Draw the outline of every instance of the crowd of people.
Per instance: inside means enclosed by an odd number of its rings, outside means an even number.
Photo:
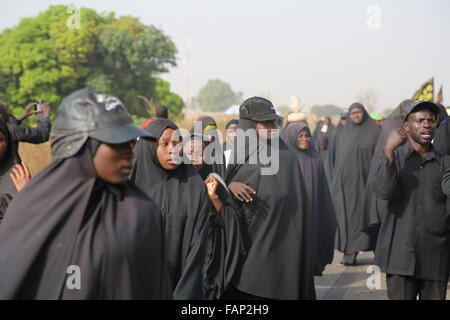
[[[199,117],[188,132],[168,119],[167,107],[158,106],[155,117],[136,127],[122,102],[117,97],[83,89],[68,95],[58,107],[54,123],[50,124],[50,106],[29,104],[21,118],[14,118],[4,103],[0,108],[0,299],[222,299],[245,300],[274,299],[291,300],[316,298],[314,281],[333,260],[335,249],[343,253],[342,266],[356,266],[358,252],[374,250],[376,263],[387,276],[388,299],[445,299],[450,270],[450,123],[446,108],[433,102],[405,100],[386,119],[372,118],[361,103],[353,103],[341,113],[336,126],[329,116],[318,122],[313,131],[304,116],[292,114],[282,119],[268,99],[251,96],[240,105],[238,118],[226,123],[226,137],[222,138],[215,119],[208,116]],[[50,139],[53,161],[33,178],[18,152],[18,142],[42,143]],[[21,120],[38,113],[38,126],[24,126]]]

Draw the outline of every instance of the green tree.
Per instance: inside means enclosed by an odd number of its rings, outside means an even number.
[[[80,28],[69,29],[67,22],[71,14],[67,12],[67,6],[53,6],[35,18],[22,19],[17,26],[0,33],[0,96],[10,105],[11,109],[19,112],[28,102],[39,100],[48,102],[55,109],[64,97],[75,90],[85,87],[90,87],[95,90],[113,94],[121,98],[131,113],[143,117],[148,116],[146,109],[136,96],[143,95],[152,99],[168,101],[167,107],[174,113],[180,112],[180,98],[171,92],[168,84],[161,89],[159,74],[167,72],[169,67],[176,65],[176,48],[170,38],[154,26],[143,25],[138,19],[131,17],[116,18],[114,14],[99,15],[92,9],[81,8]]]
[[[205,86],[200,90],[196,100],[201,110],[205,111],[216,112],[224,111],[229,107],[234,104],[238,104],[242,99],[242,92],[234,93],[229,84],[219,79],[214,80],[209,80]]]
[[[312,107],[311,106],[310,112],[317,115],[322,117],[325,116],[331,116],[338,115],[341,111],[342,109],[334,105],[330,104],[326,105],[316,105]]]

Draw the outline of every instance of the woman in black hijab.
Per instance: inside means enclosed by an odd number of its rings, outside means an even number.
[[[132,121],[121,102],[113,96],[96,94],[87,88],[76,92],[67,97],[59,108],[52,134],[52,152],[55,160],[35,177],[14,199],[7,212],[0,230],[0,299],[168,299],[167,278],[164,268],[162,222],[155,203],[133,184],[126,181],[131,168],[132,146],[135,137],[147,135],[132,125]]]
[[[326,161],[328,154],[328,150],[329,138],[325,135],[319,135],[319,136],[317,140],[317,149],[320,156],[321,161],[322,159],[322,164]]]
[[[276,121],[278,117],[271,102],[264,98],[254,97],[244,101],[240,108],[239,128],[252,137],[256,137],[257,141],[250,142],[238,131],[226,176],[226,181],[245,217],[246,223],[245,236],[250,242],[247,256],[238,269],[229,292],[225,296],[230,299],[315,299],[314,274],[311,261],[312,217],[306,206],[307,198],[304,184],[298,162],[294,154],[276,134]],[[270,155],[268,162],[262,160],[263,154]],[[260,161],[253,162],[254,158]]]
[[[341,136],[343,130],[347,121],[348,112],[347,108],[341,112],[339,122],[337,126],[330,135],[328,144],[327,149],[327,153],[324,162],[323,162],[326,174],[330,187],[331,185],[336,159],[336,154],[338,149]]]
[[[160,208],[163,216],[165,232],[165,248],[174,299],[194,299],[219,298],[228,285],[230,275],[239,257],[239,243],[234,242],[235,237],[239,235],[238,229],[229,228],[226,239],[221,238],[223,231],[224,220],[233,218],[215,211],[210,201],[206,186],[194,167],[184,158],[180,159],[181,142],[177,131],[178,127],[171,120],[156,120],[144,129],[152,136],[150,140],[141,140],[137,143],[134,163],[131,179],[156,201]],[[225,245],[219,241],[224,241],[229,245],[224,252]]]
[[[358,251],[365,251],[370,250],[370,236],[360,230],[361,220],[364,214],[365,193],[367,181],[374,152],[379,133],[379,128],[376,124],[370,117],[362,104],[358,103],[353,103],[349,109],[349,116],[346,125],[343,130],[338,146],[335,165],[332,182],[330,190],[332,195],[338,223],[338,228],[336,236],[336,247],[339,251],[344,253],[344,258],[341,264],[346,265],[355,265]]]
[[[316,151],[311,143],[311,133],[307,124],[303,122],[295,122],[288,125],[280,136],[296,155],[300,166],[308,198],[308,211],[312,212],[314,220],[313,227],[313,235],[312,252],[315,256],[312,260],[316,276],[321,276],[326,265],[332,263],[334,252],[334,244],[336,229],[336,218],[327,180],[319,153]]]

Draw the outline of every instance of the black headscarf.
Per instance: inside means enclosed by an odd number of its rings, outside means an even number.
[[[332,195],[338,223],[338,230],[336,236],[336,249],[347,254],[352,254],[356,252],[370,250],[370,238],[368,234],[361,232],[360,227],[364,213],[365,191],[375,147],[380,129],[370,117],[362,104],[358,103],[353,103],[349,109],[349,116],[345,127],[342,132],[338,146],[331,187],[330,190]],[[360,109],[363,113],[362,121],[358,124],[351,123],[350,114],[354,109]]]
[[[384,148],[388,137],[391,132],[399,128],[403,128],[402,110],[413,100],[409,99],[403,100],[383,122],[375,149],[372,164],[371,162],[370,172],[367,183],[367,189],[365,193],[365,209],[361,221],[360,229],[370,234],[371,238],[371,247],[375,247],[379,227],[387,210],[388,201],[382,200],[377,197],[373,189],[373,183],[377,169],[379,164],[376,160],[380,159],[379,154],[383,153]]]
[[[7,147],[4,156],[0,161],[0,223],[12,199],[17,192],[9,175],[10,171],[15,164],[20,163],[20,159],[17,148],[16,149],[17,144],[12,142],[7,125],[1,118],[0,121],[0,132],[4,134],[6,141]]]
[[[201,132],[194,132],[195,126],[192,127],[190,131],[191,134],[190,139],[196,138],[194,139],[200,138],[205,145],[204,159],[211,163],[205,165],[199,173],[204,180],[211,173],[216,173],[223,178],[225,175],[225,158],[222,146],[220,140],[216,121],[212,117],[208,116],[201,116],[196,120],[201,122],[200,128]]]
[[[309,130],[308,124],[301,122],[295,122],[288,125],[283,132],[281,137],[296,155],[301,168],[303,179],[305,183],[306,191],[308,198],[308,211],[313,213],[313,233],[312,253],[314,254],[313,267],[315,271],[315,275],[321,275],[326,265],[333,261],[336,226],[336,218],[327,180],[319,154],[311,144],[307,150],[301,150],[298,145],[298,134],[304,130]]]
[[[57,159],[32,179],[14,199],[7,212],[0,230],[0,299],[162,299],[169,298],[163,251],[163,235],[161,218],[155,203],[131,182],[124,185],[112,185],[97,178],[92,159],[99,143],[88,139],[79,152],[72,157]],[[77,272],[70,268],[79,269],[82,289],[74,289],[69,287],[71,273]]]
[[[319,153],[321,159],[323,164],[326,160],[328,155],[328,150],[329,140],[328,136],[324,135],[319,135],[319,136],[317,140],[317,149]],[[322,148],[320,145],[321,142],[325,143],[325,148]]]
[[[271,299],[315,299],[314,279],[311,260],[312,222],[312,215],[306,208],[307,199],[305,187],[299,165],[294,154],[281,139],[275,137],[264,147],[275,155],[279,152],[279,169],[271,175],[261,175],[262,164],[249,164],[249,158],[252,154],[266,151],[263,147],[256,144],[245,143],[245,150],[238,150],[239,144],[235,142],[230,159],[240,162],[231,164],[227,167],[226,180],[227,186],[232,182],[239,182],[247,184],[256,191],[256,195],[252,195],[254,202],[238,204],[244,213],[246,222],[245,236],[251,241],[247,256],[239,268],[233,284],[237,289],[248,294]],[[245,130],[254,130],[256,126],[256,121],[245,119],[240,119],[239,128]],[[279,139],[279,150],[273,148],[274,143],[273,139]]]
[[[168,259],[168,267],[172,283],[173,297],[177,299],[193,299],[218,298],[227,287],[231,279],[239,254],[239,242],[233,240],[240,236],[239,227],[233,228],[229,222],[233,217],[222,212],[216,213],[208,196],[206,186],[200,176],[192,165],[185,163],[186,159],[173,171],[163,169],[159,163],[156,153],[158,140],[167,128],[179,129],[171,120],[156,120],[144,129],[151,134],[152,138],[148,140],[141,140],[137,143],[135,160],[131,178],[139,186],[160,206],[163,217],[165,229],[165,249]]]

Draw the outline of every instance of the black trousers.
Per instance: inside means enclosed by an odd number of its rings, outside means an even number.
[[[416,300],[418,295],[419,300],[446,300],[447,282],[433,281],[418,279],[411,276],[406,276],[387,274],[386,277],[387,290],[388,300]]]

